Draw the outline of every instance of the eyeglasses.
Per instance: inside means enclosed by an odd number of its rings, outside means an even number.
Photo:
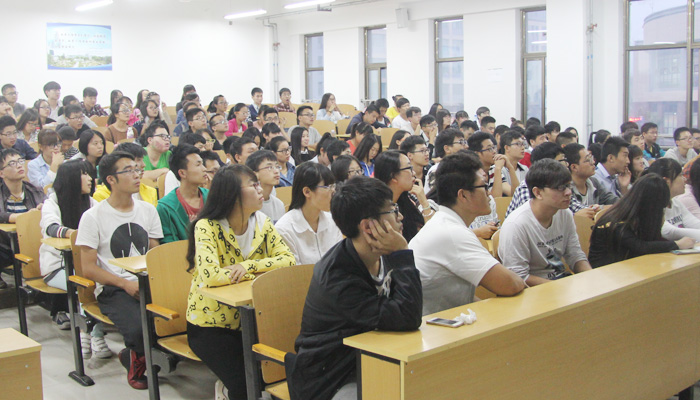
[[[472,186],[464,188],[466,190],[470,190],[470,191],[475,189],[484,188],[486,190],[487,190],[489,185],[487,184],[482,184],[484,185],[480,185]]]
[[[693,137],[689,136],[687,137],[685,137],[677,139],[677,141],[688,141]]]
[[[392,209],[388,211],[378,213],[377,216],[379,216],[387,214],[394,214],[394,217],[397,218],[400,212],[400,209],[398,204],[397,203],[393,203],[392,205]]]
[[[589,156],[585,157],[584,162],[591,164],[594,164],[595,160],[593,156],[591,155],[587,155]]]
[[[202,121],[206,121],[206,117],[202,115],[198,116],[197,116],[192,119],[195,120],[202,122]]]
[[[16,129],[15,131],[1,134],[0,135],[7,137],[14,137],[18,136],[19,133]]]
[[[12,161],[10,161],[2,168],[4,169],[8,167],[16,168],[21,166],[24,165],[24,164],[26,160],[22,158],[17,159]]]
[[[524,142],[513,142],[508,146],[518,146],[524,148],[526,147],[526,143]]]
[[[330,185],[318,185],[314,187],[318,188],[329,189],[330,191],[334,191],[336,188],[336,184],[332,184]]]
[[[399,169],[398,173],[399,171],[399,173],[405,170],[412,170],[413,166],[406,166],[408,167],[400,168]]]
[[[39,109],[50,109],[50,107],[48,106],[40,106]]]
[[[358,176],[359,176],[363,175],[363,171],[360,169],[348,169],[348,175],[349,177],[353,175]]]
[[[85,116],[81,114],[81,115],[73,117],[66,118],[69,120],[82,120],[84,117]]]
[[[429,154],[429,148],[422,148],[424,149],[412,151],[411,153],[420,153]]]
[[[289,148],[277,150],[276,153],[289,153],[291,152],[291,148],[287,147]]]
[[[247,187],[251,187],[255,189],[256,191],[261,188],[261,186],[260,182],[253,182],[252,185],[248,186],[244,186],[244,188]]]
[[[274,123],[279,122],[279,117],[275,116],[275,117],[266,118],[264,121],[267,123],[274,122]]]
[[[6,93],[6,96],[13,96],[18,95],[18,92],[16,91],[12,92],[10,92]]]
[[[308,113],[303,113],[301,114],[300,115],[300,116],[305,117],[314,117],[314,114]]]
[[[571,189],[571,183],[566,183],[568,184],[563,184],[555,187],[547,186],[544,187],[547,188],[560,192],[564,193],[567,189]]]
[[[226,125],[227,123],[228,122],[224,119],[222,119],[218,121],[212,123],[213,126],[222,125]]]
[[[157,137],[160,138],[165,141],[170,141],[171,139],[171,135],[163,134],[159,134],[157,135],[153,135],[153,137]]]
[[[130,114],[131,112],[131,110],[129,109],[121,109],[120,108],[119,113],[126,114]]]
[[[452,144],[453,146],[458,144],[463,146],[467,144],[467,140],[463,139],[461,139],[454,141]]]
[[[260,172],[264,170],[269,170],[270,172],[274,172],[275,170],[279,171],[283,170],[281,166],[276,164],[277,165],[270,165],[263,167],[259,168],[256,172]]]
[[[112,175],[130,174],[135,175],[141,175],[144,173],[144,169],[129,169],[131,168],[116,172]]]
[[[496,147],[494,146],[492,146],[485,149],[480,150],[479,152],[490,152],[495,153],[496,151]]]

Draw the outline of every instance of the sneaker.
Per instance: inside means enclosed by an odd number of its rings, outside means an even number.
[[[109,348],[105,341],[104,337],[91,337],[91,350],[96,357],[102,359],[107,359],[112,357],[112,352]]]
[[[59,330],[69,330],[71,329],[70,324],[70,320],[66,312],[59,312],[53,317],[53,321],[57,324]]]
[[[217,380],[215,384],[215,400],[229,400],[228,396],[228,392],[226,388],[221,380]]]
[[[138,357],[134,351],[133,351],[126,348],[119,352],[119,359],[121,363],[127,370],[127,380],[129,385],[133,388],[139,390],[144,390],[148,388],[146,377],[144,376],[146,368],[145,363],[145,356]]]
[[[90,335],[86,333],[81,331],[80,334],[82,355],[83,359],[88,359],[90,358],[92,353],[91,348],[91,337]]]

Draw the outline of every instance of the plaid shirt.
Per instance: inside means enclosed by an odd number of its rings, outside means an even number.
[[[291,103],[289,104],[291,105],[287,106],[283,103],[280,103],[276,105],[273,108],[279,112],[292,112],[292,113],[296,112],[295,109]]]
[[[514,211],[519,207],[529,201],[530,199],[529,191],[525,180],[524,179],[516,189],[514,193],[510,204],[506,212],[506,218],[510,213]],[[584,208],[586,207],[583,205],[572,195],[569,208],[574,214]]]
[[[98,104],[96,104],[89,110],[85,108],[84,102],[81,102],[80,104],[83,110],[84,115],[89,118],[93,116],[106,116],[108,115],[104,109]]]

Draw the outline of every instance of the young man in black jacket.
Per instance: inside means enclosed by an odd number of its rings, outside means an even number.
[[[295,343],[296,355],[288,355],[286,365],[291,398],[321,400],[357,399],[355,349],[343,346],[343,338],[377,329],[384,330],[405,331],[418,329],[421,325],[422,293],[419,273],[415,266],[413,255],[401,233],[403,219],[396,204],[392,203],[392,192],[385,184],[373,178],[359,177],[349,181],[338,189],[331,202],[331,211],[334,221],[346,238],[331,248],[315,266],[304,309],[300,334]]]

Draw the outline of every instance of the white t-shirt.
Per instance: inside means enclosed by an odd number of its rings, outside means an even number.
[[[114,209],[106,199],[85,212],[80,220],[76,245],[86,246],[97,250],[97,265],[104,270],[127,280],[137,280],[136,276],[109,263],[111,259],[134,256],[145,255],[149,248],[149,239],[159,239],[163,238],[161,223],[155,207],[143,201],[135,200],[133,208],[130,212],[120,212]],[[101,293],[103,285],[96,282],[96,296]]]
[[[430,168],[426,174],[426,177],[424,185],[424,191],[427,195],[428,194],[436,180],[436,178],[435,174],[437,170],[439,163],[436,163]]]
[[[260,211],[266,215],[272,220],[273,224],[277,222],[285,213],[285,207],[283,202],[277,198],[276,198],[272,192],[269,199],[263,201],[262,207]]]
[[[481,244],[475,234],[467,227],[462,219],[452,210],[441,205],[439,210],[425,225],[409,243],[409,248],[413,250],[416,267],[420,271],[423,293],[423,315],[429,314],[473,302],[475,289],[488,271],[498,263]]]
[[[476,229],[487,224],[487,223],[492,222],[498,221],[498,217],[495,200],[490,194],[489,197],[489,205],[492,213],[485,215],[476,217],[468,228],[472,229]]]
[[[397,115],[392,121],[392,127],[397,128],[400,130],[405,130],[413,134],[415,130],[413,130],[410,122],[402,118],[401,115]]]
[[[164,184],[164,192],[161,197],[163,197],[169,193],[171,191],[176,189],[180,187],[181,183],[177,178],[173,172],[169,170],[166,174]]]
[[[665,221],[662,227],[662,235],[665,239],[673,241],[678,240],[684,237],[690,237],[697,241],[700,241],[700,220],[691,213],[676,197],[671,200],[672,207],[665,209],[664,217]]]
[[[511,213],[504,223],[501,229],[498,253],[503,265],[511,270],[525,280],[532,274],[541,278],[550,279],[556,274],[564,271],[563,259],[573,269],[576,262],[588,259],[580,247],[572,212],[567,209],[558,211],[553,217],[552,222],[549,228],[544,228],[532,213],[531,200]]]
[[[314,264],[319,261],[326,252],[343,238],[342,234],[332,218],[330,212],[320,212],[317,232],[314,232],[309,224],[304,217],[301,209],[295,209],[289,211],[276,222],[275,227],[283,238],[295,257],[297,264],[301,265],[306,264]]]

